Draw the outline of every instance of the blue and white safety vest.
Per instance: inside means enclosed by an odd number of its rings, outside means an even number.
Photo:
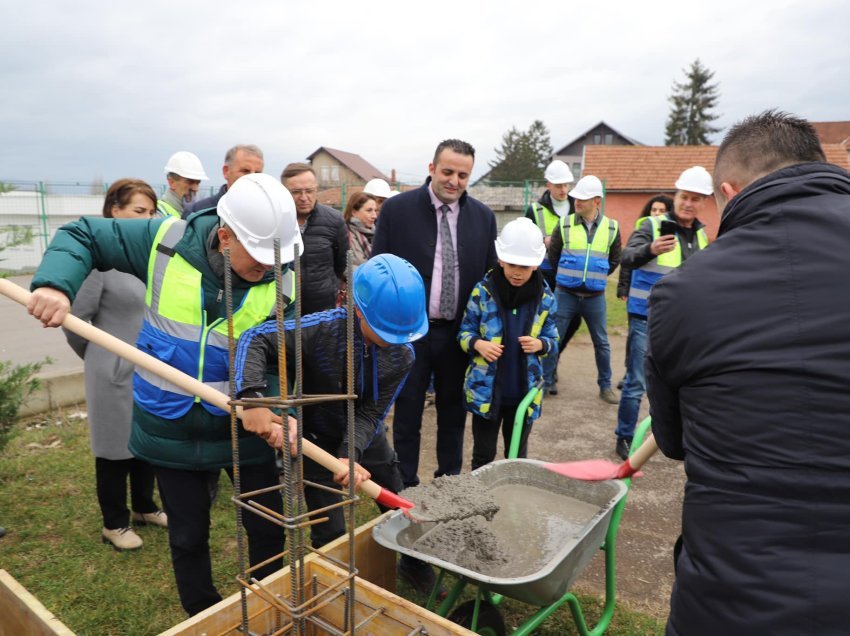
[[[556,276],[556,284],[569,289],[584,286],[591,291],[603,291],[606,286],[610,266],[609,253],[618,231],[618,222],[601,215],[592,241],[588,243],[588,233],[577,214],[571,214],[561,222],[561,234],[563,245]],[[569,223],[569,232],[565,232],[566,223]]]

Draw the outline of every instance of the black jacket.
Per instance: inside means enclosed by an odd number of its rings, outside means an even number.
[[[847,634],[850,617],[847,588],[850,565],[850,301],[846,282],[850,264],[850,174],[831,164],[809,163],[786,167],[752,183],[727,205],[717,240],[655,285],[650,298],[647,380],[654,434],[662,451],[671,458],[684,459],[687,477],[682,521],[683,541],[672,598],[668,634],[692,636],[751,634]]]
[[[308,217],[302,232],[304,251],[301,260],[302,288],[302,314],[308,314],[335,308],[341,279],[345,276],[346,256],[349,246],[349,237],[347,228],[342,216],[337,210],[318,203]]]
[[[361,453],[383,429],[383,421],[405,381],[415,358],[412,345],[406,344],[383,347],[365,345],[355,318],[353,351],[354,391],[358,396],[355,405],[355,460],[359,461]],[[347,393],[346,308],[336,309],[305,316],[302,320],[303,390],[304,395],[325,394],[343,394]],[[241,394],[266,389],[266,372],[276,373],[278,361],[277,325],[274,320],[246,331],[240,339],[236,356],[237,391]],[[304,407],[304,435],[324,448],[339,448],[338,457],[348,457],[345,402],[338,401]],[[292,385],[295,378],[295,320],[288,320],[284,324],[286,335],[287,375]]]
[[[381,210],[372,245],[372,256],[390,252],[407,260],[417,269],[424,281],[426,293],[426,306],[429,299],[438,231],[437,216],[428,191],[429,178],[421,188],[403,193],[385,201]],[[456,251],[459,262],[459,283],[456,322],[458,327],[472,289],[497,262],[495,250],[496,222],[493,212],[486,205],[464,193],[460,199],[460,213],[458,218]]]

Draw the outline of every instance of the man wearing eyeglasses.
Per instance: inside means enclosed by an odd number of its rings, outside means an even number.
[[[341,214],[333,208],[318,203],[318,182],[315,173],[310,165],[303,163],[292,163],[286,166],[281,176],[282,183],[292,195],[296,205],[297,220],[303,237],[304,252],[301,256],[301,275],[302,313],[307,314],[335,308],[346,267],[346,255],[349,245],[348,232]]]

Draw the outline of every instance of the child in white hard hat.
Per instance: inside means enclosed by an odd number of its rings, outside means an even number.
[[[465,380],[466,409],[473,414],[473,441],[472,466],[473,470],[494,460],[499,430],[501,426],[507,458],[518,405],[543,375],[541,357],[558,352],[558,335],[554,318],[556,308],[555,299],[538,269],[546,253],[541,230],[529,218],[519,218],[506,225],[495,242],[500,267],[492,269],[475,287],[468,301],[458,337],[461,347],[472,356]],[[538,392],[524,416],[524,424],[517,457],[526,457],[531,423],[540,415],[542,392]]]

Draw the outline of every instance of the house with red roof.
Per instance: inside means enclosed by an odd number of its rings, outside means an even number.
[[[624,244],[633,229],[643,207],[648,199],[659,194],[673,195],[675,182],[683,170],[696,165],[702,166],[712,173],[718,146],[603,146],[590,145],[585,147],[583,175],[597,175],[606,187],[605,214],[619,221]],[[719,225],[719,217],[713,197],[708,197],[700,219],[706,226],[710,238],[715,238]],[[847,146],[836,143],[822,143],[828,161],[849,170]]]

